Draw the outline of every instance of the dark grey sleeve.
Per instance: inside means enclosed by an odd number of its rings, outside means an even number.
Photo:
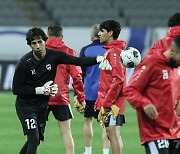
[[[83,67],[91,66],[97,64],[97,62],[96,57],[77,57],[69,55],[63,52],[55,51],[55,54],[54,54],[56,62],[59,64],[70,64]]]
[[[84,83],[84,79],[86,75],[86,67],[81,67],[82,71],[82,75],[83,81]],[[85,57],[84,51],[85,53],[85,48],[82,48],[80,52],[79,58],[80,57]]]
[[[35,88],[27,86],[26,82],[26,78],[27,74],[26,76],[27,69],[26,71],[27,66],[26,68],[26,63],[22,60],[20,60],[17,65],[16,68],[13,79],[12,90],[14,95],[28,95],[35,94]]]

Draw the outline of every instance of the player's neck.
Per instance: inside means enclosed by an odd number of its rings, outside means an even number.
[[[41,54],[43,55],[37,56],[36,53],[35,55],[33,51],[33,54],[34,58],[38,61],[42,61],[44,58],[46,54],[46,51],[45,51]]]
[[[106,44],[110,44],[113,40],[114,42],[114,39],[110,37],[109,40],[106,41]]]

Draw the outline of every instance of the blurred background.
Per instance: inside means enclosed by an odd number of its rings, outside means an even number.
[[[169,18],[175,13],[180,11],[180,0],[0,0],[0,106],[0,154],[14,154],[18,152],[25,139],[22,133],[20,124],[16,115],[14,105],[15,97],[11,92],[11,87],[14,71],[18,60],[21,56],[30,51],[30,47],[26,43],[26,38],[25,36],[28,29],[35,26],[40,27],[46,32],[49,25],[60,25],[63,27],[64,41],[67,45],[75,50],[78,56],[82,47],[90,43],[90,29],[93,24],[100,23],[104,20],[111,19],[115,19],[121,23],[122,29],[119,39],[127,41],[127,46],[131,46],[137,48],[141,53],[142,57],[145,57],[147,51],[157,39],[163,38],[166,34],[168,29],[167,23]],[[121,133],[123,138],[125,154],[143,154],[144,150],[140,143],[137,120],[135,111],[127,103],[126,116],[126,125],[121,128]],[[46,132],[46,141],[41,145],[38,153],[43,154],[57,154],[59,153],[64,154],[63,144],[59,137],[58,127],[56,121],[51,117]],[[83,116],[77,113],[73,110],[75,114],[75,118],[72,123],[72,130],[75,141],[76,154],[83,153],[84,149],[84,143],[82,134]],[[94,154],[100,154],[102,147],[100,140],[101,136],[101,130],[98,123],[94,122],[95,130],[93,145]],[[73,100],[73,94],[71,93],[71,100]]]
[[[180,5],[179,0],[0,0],[0,90],[6,91],[7,90],[11,90],[11,82],[16,63],[21,56],[30,51],[30,47],[26,44],[25,35],[27,30],[35,26],[43,28],[46,33],[47,31],[47,26],[57,24],[62,26],[64,30],[64,40],[67,45],[76,51],[78,56],[82,47],[90,43],[90,29],[93,24],[102,22],[103,20],[114,19],[121,23],[122,29],[119,39],[125,40],[127,42],[127,46],[132,46],[137,48],[141,53],[144,58],[146,52],[149,48],[156,40],[165,36],[168,28],[167,23],[170,16],[179,11]]]

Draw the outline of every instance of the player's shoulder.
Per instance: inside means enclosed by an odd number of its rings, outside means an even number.
[[[108,47],[110,48],[106,48],[105,54],[110,55],[108,56],[113,56],[118,54],[120,57],[120,54],[122,50],[121,48],[115,47]]]
[[[91,44],[93,43],[89,44],[85,46],[81,49],[82,50],[80,51],[85,50],[90,47],[94,45]]]
[[[91,46],[93,45],[89,44],[83,47],[82,48],[80,52],[81,53],[79,54],[84,56],[87,49]]]
[[[65,53],[70,55],[74,55],[76,52],[70,47],[66,45],[63,46],[57,50],[60,51],[61,51]]]
[[[55,50],[49,49],[46,48],[46,56],[52,58],[52,57],[60,54],[64,54],[64,52],[59,50]]]
[[[104,45],[102,42],[101,44],[99,40],[94,40],[93,42],[83,47],[82,50],[85,50],[94,46],[99,47],[105,46]]]
[[[29,52],[22,56],[19,60],[21,62],[27,62],[32,59],[32,51]]]
[[[147,68],[149,70],[154,70],[154,66],[156,66],[158,62],[157,58],[153,56],[147,56],[149,57],[145,57],[136,68],[137,69],[142,69]]]

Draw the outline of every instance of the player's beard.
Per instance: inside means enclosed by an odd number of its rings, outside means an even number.
[[[172,68],[176,68],[180,66],[179,65],[177,61],[173,58],[171,57],[169,60],[169,64]]]
[[[44,59],[45,53],[45,51],[41,50],[42,51],[38,50],[40,51],[34,51],[34,54],[40,61]]]

